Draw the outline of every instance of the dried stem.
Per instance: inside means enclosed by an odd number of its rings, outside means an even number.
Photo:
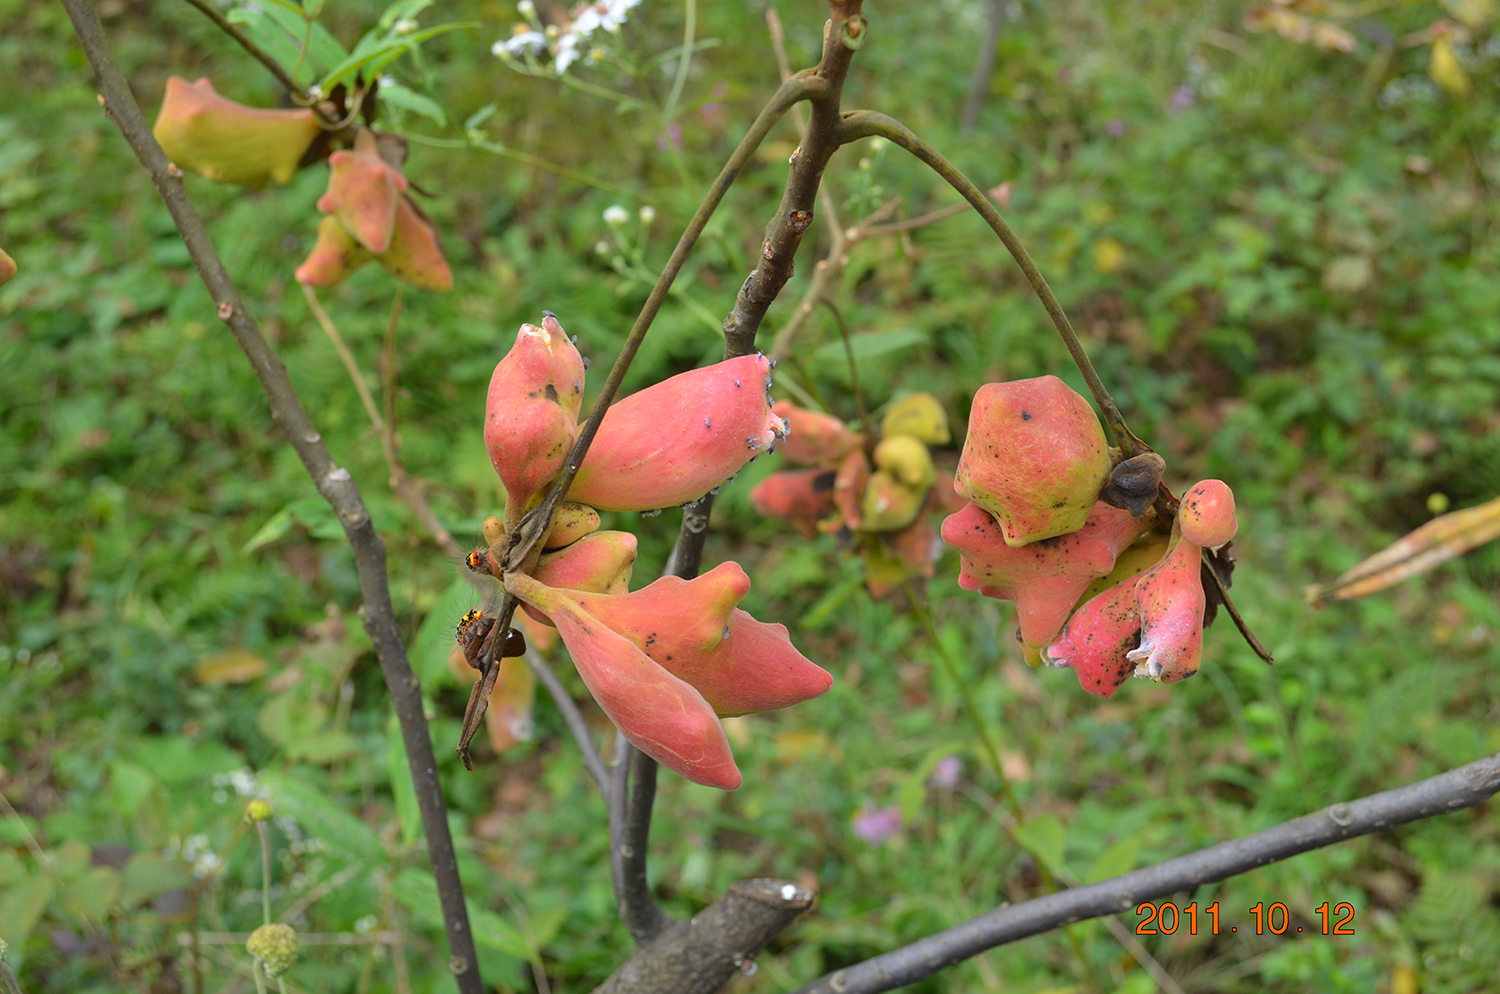
[[[333,508],[351,545],[365,603],[360,615],[376,652],[400,723],[444,917],[458,988],[463,994],[479,994],[483,990],[448,823],[446,804],[422,706],[420,683],[412,672],[396,623],[387,580],[384,548],[348,470],[336,464],[298,398],[283,365],[263,337],[223,265],[181,179],[153,137],[113,57],[94,5],[86,0],[62,0],[97,79],[106,112],[121,131],[163,199],[220,316],[232,332],[261,383],[272,412],[319,491]]]
[[[1090,390],[1125,459],[1150,450],[1127,426],[1116,404],[1100,379],[1060,304],[1022,242],[980,189],[934,148],[901,123],[883,114],[871,111],[856,111],[844,116],[842,134],[845,142],[873,136],[884,137],[910,152],[940,175],[983,217],[1014,258],[1047,312]]]
[[[1500,791],[1500,757],[1500,753],[1410,785],[1330,807],[1246,837],[1222,843],[1104,881],[1004,907],[882,955],[835,972],[799,989],[795,994],[872,994],[911,984],[984,951],[1081,920],[1129,911],[1141,902],[1198,888],[1292,856],[1406,823],[1479,805]]]

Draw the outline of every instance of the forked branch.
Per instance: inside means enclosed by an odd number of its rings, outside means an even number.
[[[228,274],[199,215],[189,199],[179,170],[171,164],[150,131],[114,58],[91,0],[62,0],[97,79],[106,112],[122,132],[165,203],[204,285],[259,379],[275,421],[282,427],[318,490],[336,512],[353,552],[365,602],[360,616],[374,646],[400,724],[445,921],[454,975],[461,994],[480,994],[483,990],[447,818],[447,810],[422,704],[419,681],[412,672],[396,622],[388,587],[384,548],[349,471],[335,463],[296,394],[282,362],[271,349]]]

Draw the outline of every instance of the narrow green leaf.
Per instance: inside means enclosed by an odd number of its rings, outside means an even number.
[[[1047,814],[1017,826],[1014,833],[1018,842],[1055,876],[1064,873],[1063,857],[1065,842],[1065,828],[1055,815]]]
[[[404,847],[411,848],[422,835],[420,811],[410,770],[408,758],[397,717],[393,711],[388,722],[387,733],[388,739],[387,762]]]
[[[1140,835],[1133,835],[1117,841],[1106,849],[1098,858],[1088,872],[1083,881],[1087,884],[1093,883],[1132,871],[1135,867],[1142,844]]]
[[[382,84],[379,90],[379,99],[408,111],[421,115],[441,125],[446,124],[447,120],[445,113],[437,102],[398,83],[388,82]]]

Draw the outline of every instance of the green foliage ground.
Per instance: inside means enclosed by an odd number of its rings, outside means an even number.
[[[1443,14],[1436,3],[1393,6],[1356,23],[1352,55],[1245,32],[1240,3],[1014,4],[976,129],[957,127],[986,7],[978,2],[871,3],[872,37],[856,59],[846,102],[892,112],[944,148],[984,187],[1013,183],[1008,213],[1067,306],[1134,428],[1167,456],[1173,485],[1218,475],[1240,496],[1238,604],[1278,659],[1267,669],[1222,621],[1210,631],[1202,675],[1171,690],[1135,683],[1101,703],[1064,671],[1026,669],[1011,639],[1011,608],[959,591],[951,553],[927,588],[941,629],[997,733],[1041,851],[1079,877],[1120,872],[1500,750],[1500,553],[1492,546],[1384,596],[1314,612],[1301,593],[1427,519],[1435,492],[1459,508],[1500,493],[1500,130],[1495,126],[1500,45],[1483,26],[1460,48],[1474,91],[1451,99],[1427,77],[1429,46],[1399,42]],[[259,858],[240,821],[247,792],[274,791],[277,914],[298,903],[302,933],[402,931],[411,990],[445,990],[446,953],[380,674],[356,618],[360,598],[350,556],[197,281],[165,212],[96,103],[89,72],[57,3],[0,0],[0,240],[22,271],[0,294],[0,787],[19,817],[0,811],[0,928],[28,992],[196,989],[173,964],[187,931],[242,932],[259,922]],[[722,494],[708,559],[740,558],[756,582],[749,603],[837,676],[827,697],[735,728],[745,787],[728,795],[663,775],[651,866],[670,910],[687,915],[741,876],[773,874],[817,884],[823,898],[732,990],[775,992],[1043,888],[1035,864],[997,825],[998,779],[982,763],[955,689],[901,601],[873,601],[840,548],[755,518],[744,495],[775,460],[762,460]],[[465,2],[438,11],[483,25],[439,39],[392,71],[461,121],[493,102],[489,138],[637,193],[628,199],[484,152],[414,145],[409,173],[426,191],[458,278],[451,295],[407,294],[396,350],[402,451],[445,522],[468,540],[498,499],[478,420],[489,372],[521,322],[552,308],[600,371],[612,358],[647,289],[596,252],[608,204],[658,207],[641,265],[659,267],[704,186],[777,80],[759,3],[698,4],[701,52],[684,89],[680,155],[669,155],[657,114],[509,71],[487,51],[515,19],[509,4]],[[451,753],[466,692],[443,667],[452,620],[476,599],[389,488],[377,438],[290,275],[311,244],[324,173],[314,167],[285,188],[250,194],[189,179],[221,250],[335,455],[359,480],[389,550],[393,594],[426,688],[489,981],[501,990],[535,990],[531,961],[556,992],[588,990],[628,954],[610,889],[602,806],[553,707],[539,703],[535,740],[463,772]],[[1268,866],[1189,898],[1218,903],[1234,934],[1144,938],[1186,991],[1484,991],[1500,969],[1500,828],[1489,805]],[[873,404],[931,389],[960,423],[981,382],[1054,372],[1078,383],[1041,310],[983,224],[964,216],[858,246],[839,304],[867,359],[860,372]],[[722,346],[705,315],[722,315],[755,255],[796,137],[783,125],[728,201],[634,369],[633,387],[713,358]],[[273,104],[274,83],[185,4],[108,0],[105,22],[139,99],[153,110],[168,75],[207,76],[237,100]],[[1100,923],[1086,923],[987,954],[915,988],[924,991],[1150,991],[1154,983]],[[955,198],[892,148],[839,153],[828,180],[848,220],[897,195],[910,216]],[[308,947],[290,980],[308,991],[399,990],[395,963],[369,945]],[[393,283],[372,266],[324,298],[366,370],[377,371]],[[783,370],[844,417],[854,414],[830,319],[819,314]],[[1251,904],[1283,902],[1306,928],[1321,901],[1354,905],[1354,938],[1247,935]],[[622,38],[629,51],[661,54],[681,41],[681,6],[645,0]],[[650,65],[576,75],[660,107],[671,76]],[[783,9],[794,65],[815,61],[822,18],[815,3]],[[641,579],[658,570],[677,522],[672,514],[618,522],[642,534]],[[860,840],[851,820],[863,807],[902,806],[906,827],[880,845]],[[266,673],[245,683],[204,683],[197,667],[228,652],[264,660]],[[348,42],[376,15],[367,3],[330,3],[324,22]],[[207,990],[240,990],[225,964],[243,951],[209,944]],[[965,764],[956,787],[928,788],[933,763],[953,753]],[[799,294],[828,235],[815,226],[788,295]],[[396,127],[452,141],[462,131],[407,112]]]

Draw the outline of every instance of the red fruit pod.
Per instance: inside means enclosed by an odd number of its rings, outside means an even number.
[[[1098,501],[1082,527],[1069,534],[1015,548],[1004,541],[1001,525],[977,504],[969,504],[964,510],[944,520],[941,537],[961,554],[960,586],[995,598],[1012,600],[1016,603],[1022,641],[1038,648],[1055,638],[1083,591],[1096,579],[1109,573],[1120,551],[1128,546],[1139,533],[1142,524],[1127,512]]]
[[[1192,544],[1216,550],[1231,540],[1237,532],[1237,521],[1233,493],[1225,483],[1215,479],[1202,481],[1190,488],[1182,497],[1178,512],[1177,524],[1184,539]]]
[[[436,292],[447,292],[453,288],[452,272],[444,256],[435,228],[408,196],[402,196],[396,205],[395,224],[389,248],[375,257],[393,276],[415,287]]]
[[[1089,516],[1111,467],[1103,430],[1090,404],[1055,375],[986,385],[974,397],[967,436],[955,477],[956,491],[988,512],[1000,523],[1005,542],[1014,547],[1078,530]]]
[[[843,518],[843,525],[851,530],[860,530],[863,524],[861,506],[870,475],[869,463],[862,449],[856,449],[845,456],[838,466],[834,483],[834,500]]]
[[[15,260],[2,248],[0,248],[0,286],[4,285],[14,278],[18,270]]]
[[[582,400],[584,368],[581,356],[554,316],[547,314],[541,327],[525,323],[518,331],[514,345],[496,366],[488,389],[484,437],[490,460],[507,491],[506,523],[513,529],[533,495],[556,476],[577,437],[577,418]]]
[[[765,516],[791,521],[807,536],[815,535],[815,525],[834,510],[834,470],[814,468],[776,472],[764,478],[750,493],[749,499],[756,511]]]
[[[694,782],[727,790],[736,789],[742,782],[724,730],[712,708],[697,690],[650,659],[634,643],[582,609],[571,593],[547,587],[526,575],[508,577],[508,590],[553,618],[578,671],[593,696],[627,740],[656,761]]]
[[[397,206],[410,184],[403,174],[380,157],[374,132],[361,128],[356,137],[354,149],[335,151],[329,157],[330,174],[327,192],[317,201],[317,209],[322,213],[334,216],[358,242],[374,253],[385,253],[391,246],[395,229]]]
[[[337,285],[372,258],[372,254],[355,240],[335,217],[324,216],[319,223],[317,240],[309,256],[295,272],[296,281],[306,285],[325,287]]]
[[[802,409],[786,400],[781,400],[772,405],[772,412],[788,423],[786,438],[778,450],[791,462],[808,465],[835,465],[859,443],[859,436],[851,432],[843,421],[834,416]]]
[[[321,130],[311,109],[270,110],[245,106],[218,95],[207,77],[192,83],[175,76],[168,78],[163,103],[152,133],[170,160],[181,169],[202,175],[213,181],[261,189],[271,180],[284,185],[291,180],[301,159]]]
[[[632,568],[637,556],[637,541],[633,534],[617,531],[598,531],[576,541],[564,548],[541,556],[533,573],[536,579],[547,586],[606,594],[627,594]],[[526,607],[527,614],[547,625],[551,621],[534,608]]]
[[[1140,645],[1141,624],[1136,595],[1136,581],[1133,576],[1096,595],[1071,615],[1060,634],[1042,650],[1043,660],[1052,665],[1072,668],[1085,692],[1107,699],[1134,673],[1135,663],[1128,654]]]
[[[569,491],[570,499],[604,510],[651,510],[695,501],[726,480],[761,452],[769,451],[785,437],[785,422],[769,410],[765,390],[769,382],[770,362],[763,354],[736,358],[674,376],[619,401],[609,409]]]
[[[1142,625],[1141,644],[1127,654],[1136,665],[1134,675],[1162,683],[1174,683],[1194,675],[1200,667],[1202,647],[1205,600],[1201,576],[1201,548],[1182,538],[1179,531],[1174,529],[1173,544],[1165,557],[1137,580],[1136,592]]]

